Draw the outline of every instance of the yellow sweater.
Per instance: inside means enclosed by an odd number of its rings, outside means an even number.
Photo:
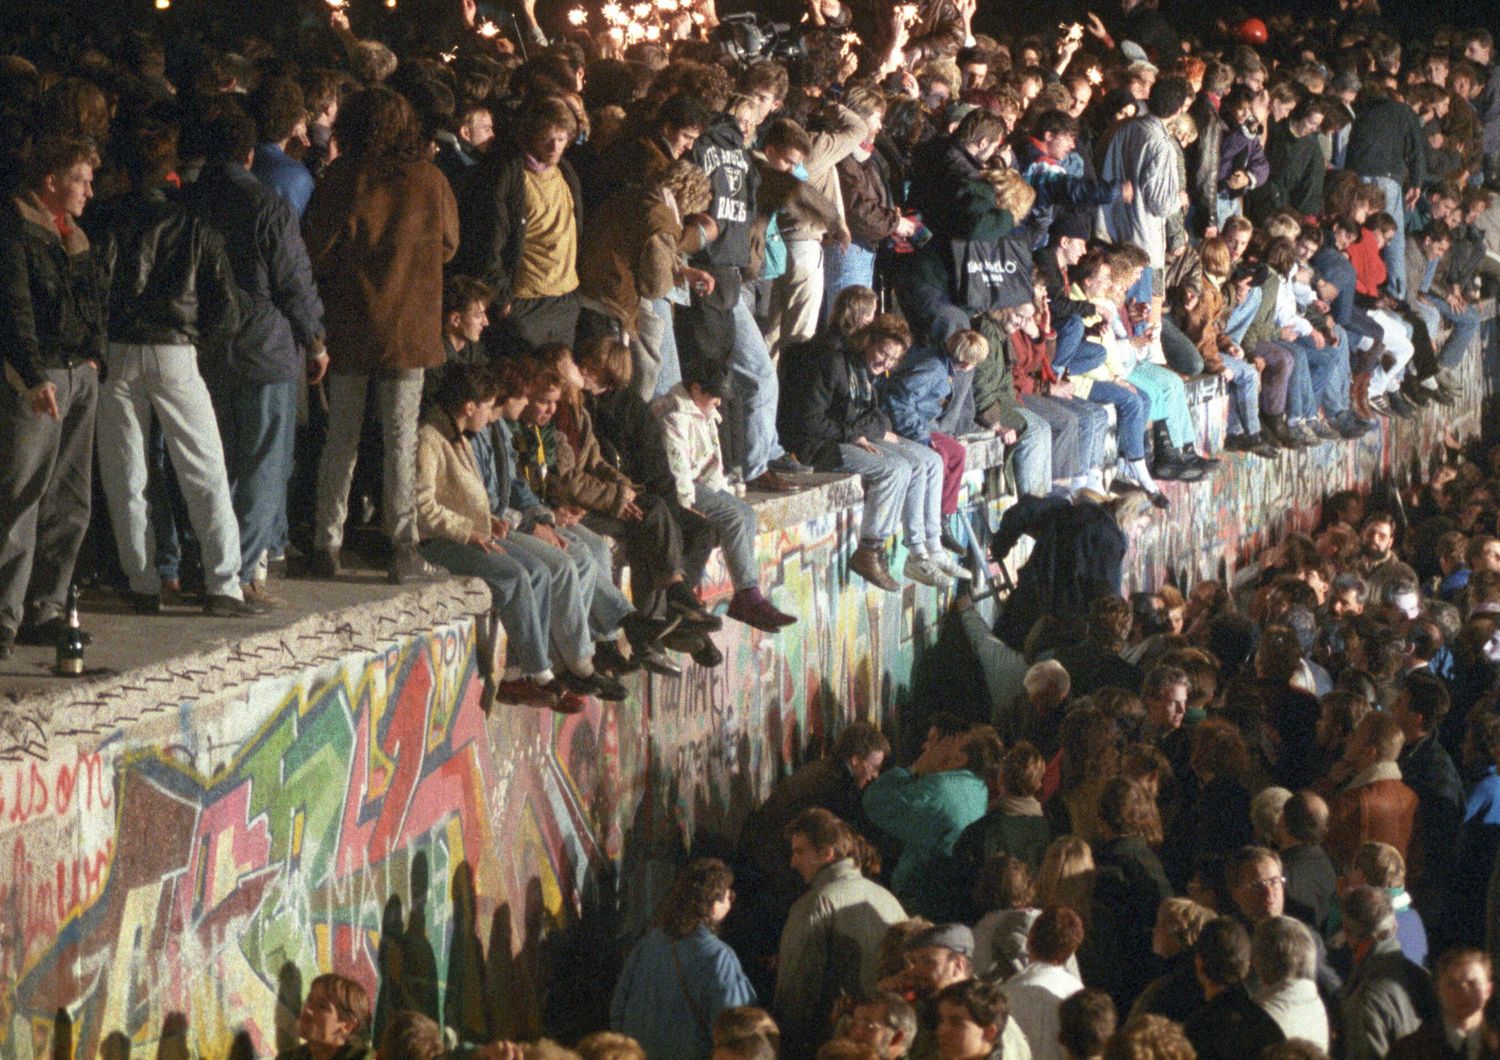
[[[560,168],[555,166],[540,173],[525,172],[525,233],[520,264],[513,285],[513,297],[519,299],[563,296],[577,289],[577,223],[572,196],[568,183]]]

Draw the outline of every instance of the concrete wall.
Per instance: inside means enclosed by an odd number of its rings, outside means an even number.
[[[473,614],[483,608],[483,590],[460,582],[306,621],[219,652],[45,703],[30,701],[0,715],[0,1057],[33,1058],[51,1050],[59,1035],[80,1055],[266,1055],[295,1042],[295,1010],[310,978],[327,969],[357,976],[378,999],[378,1020],[400,1006],[428,1010],[471,1040],[550,1029],[565,1038],[599,1024],[620,957],[686,849],[721,853],[751,804],[847,716],[908,721],[936,703],[928,675],[961,668],[935,630],[943,600],[917,585],[887,597],[848,574],[860,493],[849,480],[833,481],[766,509],[759,550],[764,582],[802,622],[774,638],[732,624],[720,638],[724,667],[640,683],[627,703],[566,719],[505,705],[484,713]],[[1174,572],[1219,573],[1287,526],[1310,523],[1322,493],[1400,471],[1431,452],[1448,428],[1463,436],[1479,428],[1478,396],[1354,446],[1332,445],[1270,463],[1242,457],[1209,485],[1173,488],[1174,510],[1138,543],[1130,563],[1138,585]],[[709,572],[716,597],[728,595],[727,579],[718,560]],[[1481,391],[1478,363],[1467,369],[1471,395]],[[975,515],[992,522],[1001,504],[984,503]],[[970,489],[995,475],[976,465]]]

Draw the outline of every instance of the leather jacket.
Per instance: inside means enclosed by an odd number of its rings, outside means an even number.
[[[102,262],[108,282],[109,341],[131,344],[197,344],[206,335],[223,342],[239,331],[241,316],[222,236],[187,208],[166,196],[164,188],[155,187],[128,194],[107,211],[102,232]]]

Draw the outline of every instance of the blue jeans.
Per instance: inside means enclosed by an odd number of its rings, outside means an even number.
[[[785,454],[779,442],[775,421],[779,397],[778,377],[766,343],[755,321],[750,301],[751,293],[747,287],[733,309],[734,336],[729,361],[731,376],[731,400],[727,402],[725,421],[733,466],[738,466],[746,482],[759,477],[770,462]]]
[[[754,548],[759,523],[753,508],[743,500],[728,492],[711,488],[701,483],[695,483],[694,507],[700,511],[714,529],[719,539],[734,588],[740,590],[758,587],[758,572]]]
[[[502,546],[505,553],[526,569],[534,584],[538,578],[546,578],[550,588],[549,604],[545,613],[549,643],[556,657],[571,665],[591,659],[593,654],[593,638],[589,620],[596,582],[594,564],[570,556],[571,549],[564,551],[529,534],[512,534],[505,539]]]
[[[843,250],[836,244],[824,248],[825,284],[821,315],[821,320],[826,322],[833,303],[839,292],[849,287],[858,286],[874,289],[876,251],[852,241],[847,250]]]
[[[613,554],[609,542],[603,537],[581,524],[556,530],[569,545],[567,554],[578,570],[581,584],[591,584],[592,597],[589,603],[589,628],[596,641],[615,636],[624,617],[636,611],[634,606],[614,582]]]
[[[1287,420],[1294,422],[1308,418],[1315,414],[1317,409],[1316,394],[1312,383],[1307,347],[1300,341],[1282,344],[1293,355],[1286,409]]]
[[[1086,399],[1092,402],[1116,406],[1117,453],[1125,460],[1139,460],[1145,457],[1145,429],[1152,412],[1151,399],[1145,391],[1128,387],[1112,381],[1094,381]]]
[[[1320,406],[1331,419],[1348,409],[1351,373],[1347,334],[1338,329],[1338,343],[1326,345],[1323,349],[1316,349],[1308,339],[1298,339],[1297,344],[1306,354],[1314,403],[1307,415],[1313,415]]]
[[[244,383],[210,389],[224,451],[233,505],[240,530],[240,583],[252,583],[262,554],[282,548],[288,485],[291,479],[299,379],[260,384]]]
[[[1461,362],[1480,327],[1480,320],[1476,308],[1470,305],[1461,313],[1455,313],[1445,300],[1435,297],[1423,296],[1416,301],[1415,309],[1426,323],[1430,334],[1436,336],[1439,332],[1438,319],[1449,322],[1453,329],[1439,351],[1437,359],[1441,368],[1448,369],[1456,368]]]
[[[1083,417],[1076,414],[1067,403],[1037,393],[1021,397],[1024,410],[1043,421],[1043,428],[1051,434],[1051,478],[1055,481],[1065,481],[1083,473],[1082,450]]]
[[[1050,492],[1053,476],[1053,436],[1050,424],[1035,412],[1022,407],[1017,410],[1026,422],[1026,430],[1020,434],[1011,451],[1016,488],[1020,495],[1045,496]]]
[[[1244,359],[1226,355],[1221,358],[1233,376],[1228,384],[1229,404],[1228,434],[1257,434],[1260,429],[1259,407],[1260,393],[1260,376],[1251,363]]]
[[[444,539],[431,539],[420,544],[420,551],[427,560],[457,575],[480,577],[491,589],[493,609],[508,637],[507,660],[528,675],[538,675],[550,669],[548,650],[548,619],[551,603],[551,580],[546,570],[538,565],[530,569],[506,551],[487,552],[475,546]]]
[[[1397,181],[1387,177],[1360,177],[1362,182],[1380,187],[1386,196],[1386,211],[1395,221],[1395,233],[1381,253],[1388,272],[1386,289],[1396,301],[1404,301],[1406,297],[1406,261],[1404,207],[1403,189]]]
[[[879,452],[871,453],[858,446],[840,444],[840,469],[860,475],[866,492],[860,540],[871,542],[887,538],[895,531],[898,519],[903,523],[908,547],[926,548],[929,543],[941,540],[941,493],[943,469],[942,457],[935,451],[910,439],[882,440],[873,443]]]
[[[640,342],[657,355],[659,366],[651,399],[663,395],[681,381],[681,370],[674,330],[672,303],[665,298],[641,301],[638,314],[638,325]]]
[[[1126,379],[1150,399],[1151,421],[1164,420],[1168,435],[1173,446],[1180,448],[1196,442],[1196,432],[1186,400],[1185,388],[1181,377],[1169,369],[1152,363],[1142,363]]]

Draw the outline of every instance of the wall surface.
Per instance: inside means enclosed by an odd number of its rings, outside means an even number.
[[[859,494],[835,483],[767,517],[758,545],[763,583],[800,624],[774,637],[731,623],[719,638],[724,666],[638,682],[628,703],[564,718],[502,704],[485,713],[472,589],[440,606],[432,589],[383,624],[344,614],[325,631],[303,631],[317,653],[295,650],[293,637],[236,649],[253,669],[152,701],[96,699],[6,715],[10,761],[0,762],[0,1056],[25,1060],[52,1052],[59,1036],[81,1057],[268,1055],[295,1042],[295,1011],[311,977],[331,969],[360,978],[377,998],[377,1025],[398,1007],[429,1011],[471,1042],[548,1030],[565,1038],[600,1025],[619,959],[686,850],[723,852],[749,807],[846,717],[910,722],[942,699],[962,661],[937,634],[940,594],[914,585],[887,596],[849,574]],[[1242,458],[1206,486],[1173,487],[1174,509],[1137,543],[1131,561],[1135,584],[1154,584],[1170,573],[1227,573],[1286,527],[1309,524],[1323,493],[1399,472],[1429,455],[1448,429],[1463,438],[1479,428],[1478,397],[1352,445],[1332,445],[1270,463]],[[723,601],[730,587],[716,557],[710,595]],[[977,466],[970,474],[970,492],[993,474]],[[975,519],[992,524],[999,506],[985,504]],[[1480,392],[1478,364],[1467,370],[1471,394]]]

